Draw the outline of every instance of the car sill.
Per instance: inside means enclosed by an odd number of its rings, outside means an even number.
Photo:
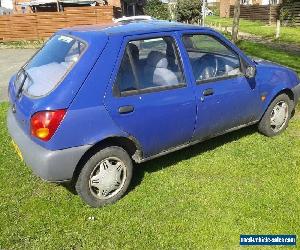
[[[189,142],[163,151],[157,154],[147,157],[146,158],[134,157],[135,162],[138,163],[142,163],[168,154],[182,149],[199,143],[216,137],[227,133],[235,131],[242,128],[256,124],[259,120],[257,120],[252,122],[238,126],[232,128],[216,134],[202,139]]]

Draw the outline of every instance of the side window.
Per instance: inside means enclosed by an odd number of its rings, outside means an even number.
[[[185,85],[185,83],[181,63],[175,42],[172,37],[159,37],[161,38],[156,38],[141,40],[130,41],[127,45],[125,51],[118,73],[114,87],[121,95],[125,93],[128,94],[141,91],[144,92],[169,87],[179,87]]]
[[[240,65],[240,60],[238,55],[229,48],[224,45],[219,41],[213,37],[208,35],[184,35],[183,38],[183,42],[188,53],[190,61],[193,71],[195,79],[199,82],[216,78],[220,78],[232,76],[239,75],[241,74]]]

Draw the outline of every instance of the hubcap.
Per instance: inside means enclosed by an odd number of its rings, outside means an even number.
[[[287,103],[283,101],[281,101],[276,104],[271,113],[271,118],[270,120],[271,128],[275,133],[280,131],[286,124],[288,117],[289,108]]]
[[[109,157],[97,164],[91,174],[89,182],[90,191],[96,198],[101,199],[108,199],[116,195],[123,188],[125,181],[127,177],[127,170],[125,164],[119,159],[115,157]]]

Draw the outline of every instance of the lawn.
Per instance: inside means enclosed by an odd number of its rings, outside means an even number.
[[[21,162],[10,143],[5,124],[5,118],[8,104],[3,102],[0,106],[0,133],[1,139],[0,150],[1,154],[0,163],[0,249],[26,249],[30,248],[45,249],[192,249],[258,249],[239,247],[239,234],[300,234],[300,114],[298,110],[286,132],[276,138],[268,138],[261,135],[252,127],[228,134],[136,167],[132,191],[118,203],[101,209],[92,209],[83,204],[79,198],[63,186],[47,183],[32,175],[31,171]]]
[[[10,48],[17,49],[22,49],[27,48],[34,49],[38,49],[43,46],[44,42],[43,40],[34,40],[30,41],[24,40],[20,40],[22,41],[0,41],[0,49],[6,49]]]
[[[288,129],[281,135],[271,139],[259,134],[254,126],[225,135],[146,163],[136,166],[132,188],[128,195],[116,204],[100,209],[92,209],[82,203],[79,197],[73,193],[71,187],[47,183],[34,176],[29,169],[20,160],[14,150],[7,132],[5,119],[8,103],[1,103],[0,109],[0,249],[120,249],[261,249],[253,247],[239,247],[239,234],[296,234],[300,236],[300,105]],[[300,73],[298,57],[249,42],[242,42],[238,44],[246,53],[278,62],[294,68]]]
[[[286,52],[282,51],[278,49],[271,48],[265,45],[252,42],[248,41],[239,41],[237,45],[241,49],[247,54],[251,56],[261,58],[275,62],[289,67],[292,68],[297,71],[300,76],[300,59],[299,55],[293,54]]]
[[[240,19],[240,31],[243,32],[259,36],[266,38],[274,39],[275,38],[276,30],[276,26],[274,25],[268,25],[259,21],[253,21],[242,19]],[[294,43],[300,45],[300,28],[298,27],[288,27],[282,26],[281,29],[281,35],[279,39],[279,41],[289,43]],[[208,16],[205,23],[210,24],[220,25],[223,27],[231,27],[233,22],[231,18],[221,18],[217,16]]]

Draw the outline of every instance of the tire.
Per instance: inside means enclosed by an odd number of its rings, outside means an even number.
[[[95,208],[104,206],[109,204],[113,204],[124,196],[130,184],[132,177],[133,166],[132,161],[127,152],[123,148],[112,146],[103,149],[91,156],[89,160],[86,162],[81,171],[76,182],[75,187],[78,194],[85,203]]]
[[[285,94],[280,94],[273,100],[264,114],[258,125],[258,128],[259,132],[269,137],[272,137],[281,134],[288,126],[289,120],[290,120],[293,107],[293,101]],[[278,112],[279,115],[277,115],[278,119],[275,119],[275,112]],[[284,105],[286,105],[287,109],[286,111],[286,109]],[[276,123],[277,125],[274,124]]]

